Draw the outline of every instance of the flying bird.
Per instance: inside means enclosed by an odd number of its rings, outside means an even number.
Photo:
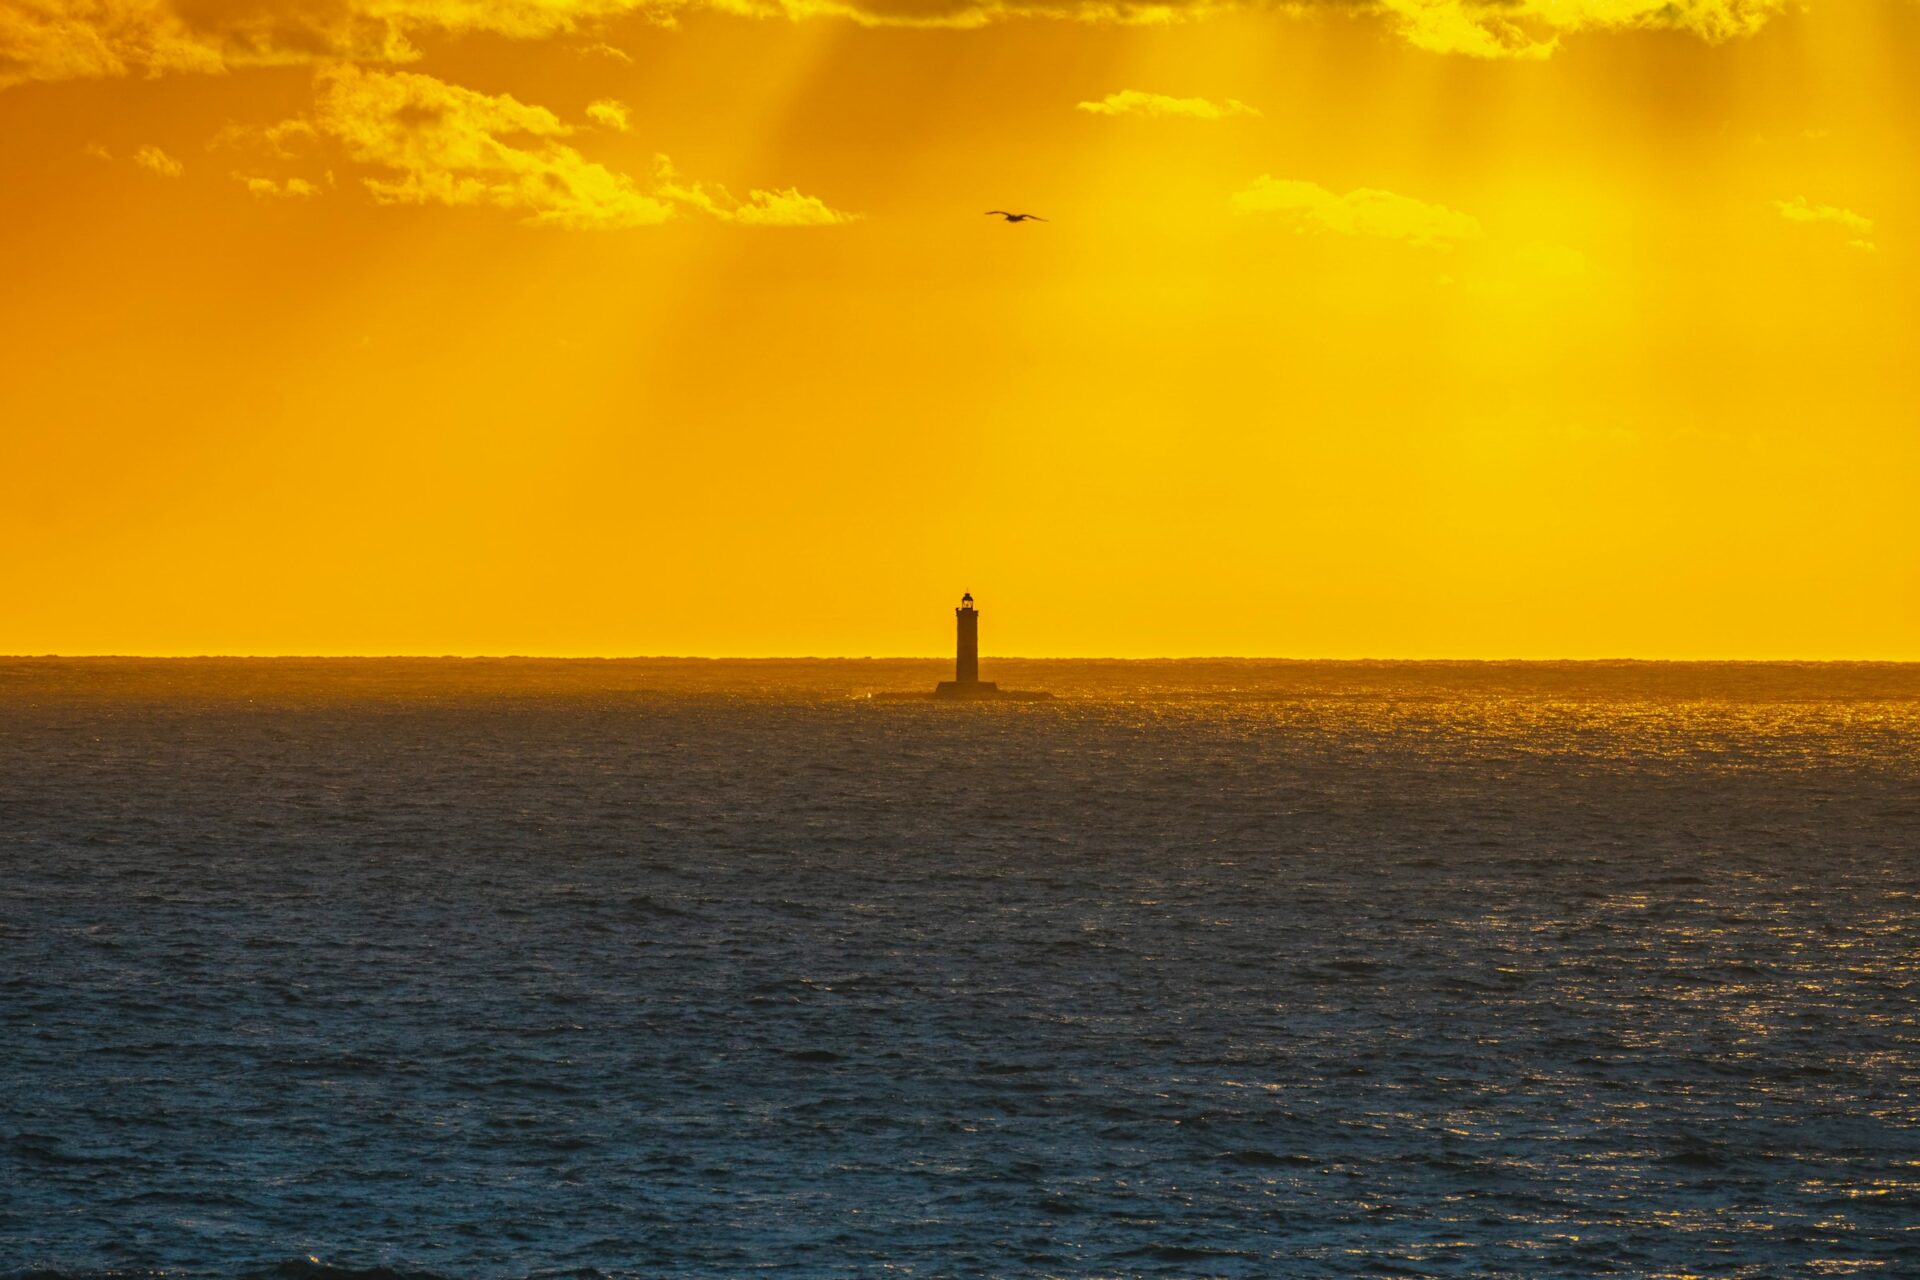
[[[1049,220],[1038,216],[1026,213],[1017,213],[998,210],[986,211],[985,216],[1000,216],[1010,223],[1017,223],[1027,220],[1032,220],[1045,222]]]

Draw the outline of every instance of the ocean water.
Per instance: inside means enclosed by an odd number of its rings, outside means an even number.
[[[0,1275],[839,1276],[1920,1276],[1920,667],[1624,664],[990,663],[1002,685],[1055,689],[1053,703],[965,705],[871,701],[871,692],[931,687],[937,663],[107,661],[0,661]]]

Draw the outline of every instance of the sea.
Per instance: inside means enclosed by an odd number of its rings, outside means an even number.
[[[989,679],[1057,695],[1044,703],[936,703],[874,696],[929,688],[948,672],[934,661],[0,660],[0,1276],[508,1280],[524,1277],[1920,1277],[1920,666],[1859,664],[1128,662],[988,662]]]

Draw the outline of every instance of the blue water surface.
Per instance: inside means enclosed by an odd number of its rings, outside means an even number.
[[[1052,703],[959,706],[866,698],[938,679],[933,664],[13,662],[0,664],[0,1274],[320,1277],[374,1269],[471,1280],[532,1276],[1920,1276],[1920,673],[1912,668],[1258,664],[1002,664],[1001,683],[1055,690]]]

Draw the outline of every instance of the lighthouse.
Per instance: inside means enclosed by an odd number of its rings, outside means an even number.
[[[956,611],[957,636],[956,641],[956,669],[955,682],[960,685],[978,683],[978,622],[979,616],[970,593],[965,593]]]
[[[993,681],[980,681],[978,627],[980,614],[970,593],[965,593],[956,609],[956,641],[955,680],[939,682],[933,696],[945,699],[992,699],[1004,696]]]
[[[965,593],[955,611],[956,634],[955,679],[939,682],[932,696],[938,699],[1037,701],[1052,697],[1047,692],[1000,690],[996,683],[979,679],[979,614],[971,593]]]

